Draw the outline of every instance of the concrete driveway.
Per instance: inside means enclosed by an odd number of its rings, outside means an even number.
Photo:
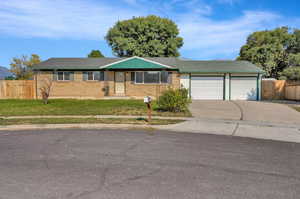
[[[263,122],[273,123],[288,124],[300,124],[300,113],[287,106],[287,105],[268,102],[248,101],[217,101],[211,100],[207,101],[203,100],[194,100],[190,106],[190,110],[194,117],[202,119],[209,119],[232,120],[254,121]]]

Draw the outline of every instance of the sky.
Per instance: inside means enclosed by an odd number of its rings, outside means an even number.
[[[245,44],[247,36],[255,31],[271,29],[281,26],[288,26],[292,28],[300,28],[300,3],[294,0],[171,0],[0,0],[0,66],[8,67],[12,58],[34,53],[40,55],[43,61],[51,57],[85,57],[93,49],[99,49],[107,57],[114,57],[113,53],[104,38],[109,28],[113,26],[118,20],[130,19],[134,16],[146,16],[152,14],[171,19],[177,24],[180,31],[180,35],[184,40],[184,45],[180,49],[181,57],[185,58],[202,60],[221,59],[235,59],[238,55],[240,47]]]

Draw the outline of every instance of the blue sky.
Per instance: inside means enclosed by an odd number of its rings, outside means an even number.
[[[0,66],[8,67],[12,57],[35,53],[40,55],[43,60],[53,57],[85,57],[93,49],[100,49],[104,55],[109,57],[113,56],[110,47],[106,44],[104,37],[108,29],[118,20],[128,19],[134,16],[145,16],[151,14],[167,17],[176,22],[180,30],[180,34],[184,39],[184,44],[180,51],[181,57],[195,59],[234,59],[238,54],[240,46],[244,44],[247,37],[253,31],[269,29],[279,26],[289,26],[295,28],[300,28],[300,4],[295,0],[276,1],[272,0],[155,0],[150,1],[144,0],[0,0]]]

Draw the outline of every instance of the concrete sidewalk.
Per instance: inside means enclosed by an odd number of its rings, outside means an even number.
[[[0,119],[32,119],[49,118],[134,118],[146,118],[149,116],[143,115],[102,115],[39,115],[35,116],[0,116]],[[178,117],[160,116],[152,116],[153,119],[159,119],[178,120],[193,120],[193,118],[191,117]]]
[[[70,128],[83,129],[125,129],[146,128],[154,130],[154,129],[172,131],[187,133],[193,133],[212,134],[242,137],[247,137],[251,138],[272,140],[289,142],[293,142],[300,143],[300,125],[291,125],[270,123],[254,122],[250,122],[234,120],[210,120],[200,119],[194,118],[194,119],[180,123],[171,125],[145,125],[123,124],[49,124],[27,125],[18,125],[0,126],[0,131],[4,132],[7,131],[21,130],[40,129],[66,129]]]

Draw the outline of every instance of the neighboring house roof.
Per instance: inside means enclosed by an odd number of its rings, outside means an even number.
[[[111,70],[116,69],[164,69],[162,68],[171,69],[176,69],[183,73],[263,73],[263,70],[262,70],[253,64],[247,61],[204,61],[184,60],[179,58],[171,57],[154,57],[148,58],[133,57],[129,58],[51,58],[34,66],[34,70],[86,70],[109,69]]]
[[[9,76],[10,76],[14,75],[10,72],[9,71],[6,67],[0,66],[0,80],[4,79]]]

